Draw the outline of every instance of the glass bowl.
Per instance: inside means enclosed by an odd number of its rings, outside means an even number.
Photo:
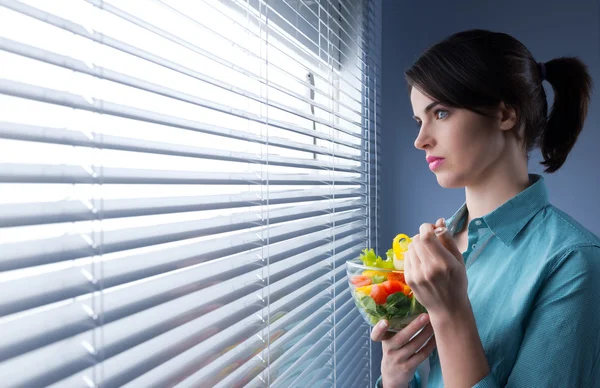
[[[388,331],[398,332],[426,310],[417,300],[404,279],[404,271],[365,266],[361,260],[357,258],[346,261],[346,266],[348,281],[353,299],[361,315],[370,326],[375,326],[380,320],[385,319],[389,322]]]

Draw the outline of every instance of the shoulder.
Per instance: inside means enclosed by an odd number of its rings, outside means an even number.
[[[567,245],[600,246],[600,238],[569,215],[553,205],[549,205],[544,209],[546,214],[546,228],[551,229],[563,236]]]
[[[579,267],[582,271],[589,272],[593,272],[600,271],[600,238],[566,213],[552,205],[548,205],[541,213],[538,221],[543,243],[543,248],[548,250],[551,268],[551,272],[557,271],[556,270],[570,260],[570,267]]]
[[[558,226],[560,230],[576,240],[580,243],[598,246],[600,243],[600,238],[569,215],[563,211],[552,205],[549,205],[546,209],[550,216],[549,220],[555,225]]]

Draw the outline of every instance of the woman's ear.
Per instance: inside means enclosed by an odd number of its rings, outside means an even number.
[[[499,106],[499,128],[504,131],[513,130],[517,124],[517,113],[515,108],[509,105],[507,105],[502,101]]]

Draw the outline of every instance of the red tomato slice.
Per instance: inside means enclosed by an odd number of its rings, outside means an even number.
[[[388,280],[393,281],[399,281],[406,284],[406,279],[405,281],[404,273],[400,272],[390,272],[388,275]]]
[[[372,279],[367,276],[361,275],[356,275],[351,278],[351,283],[357,287],[361,287],[366,286],[372,284]]]
[[[376,304],[381,304],[379,305],[386,303],[387,298],[389,294],[386,292],[385,288],[380,285],[382,284],[376,284],[375,286],[374,284],[370,294],[371,298],[372,297]]]
[[[380,286],[390,295],[396,293],[401,292],[406,294],[411,289],[405,283],[398,281],[386,281],[380,284]]]

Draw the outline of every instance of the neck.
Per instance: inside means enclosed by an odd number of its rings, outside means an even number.
[[[468,222],[475,218],[481,217],[493,211],[509,200],[517,195],[524,190],[530,185],[527,163],[512,163],[512,166],[506,166],[511,160],[509,157],[507,163],[498,163],[493,166],[492,171],[487,171],[483,174],[484,178],[478,180],[475,184],[467,186],[465,190],[468,213]]]

